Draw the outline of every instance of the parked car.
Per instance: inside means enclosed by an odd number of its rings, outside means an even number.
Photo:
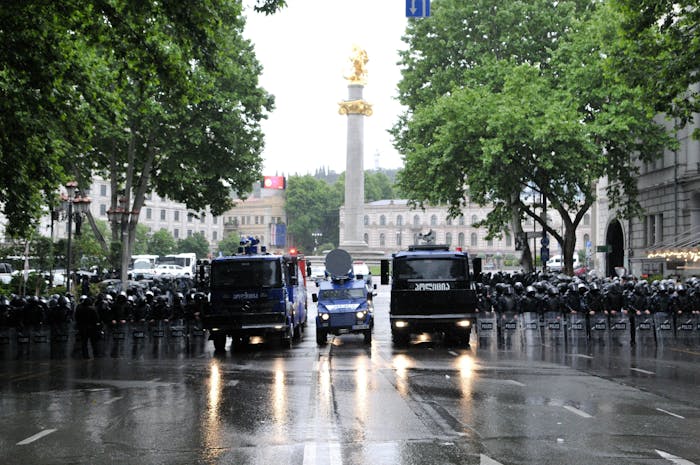
[[[311,266],[311,270],[310,279],[317,283],[325,279],[325,266],[319,265],[321,266]]]
[[[0,283],[5,284],[10,284],[13,272],[13,267],[8,263],[0,263]]]
[[[161,264],[156,266],[154,270],[154,274],[159,275],[190,275],[190,269],[178,265],[170,264]]]
[[[564,262],[563,255],[555,255],[548,260],[546,265],[549,270],[554,272],[558,272],[563,270],[564,266]],[[579,254],[574,254],[573,268],[576,269],[581,267],[580,261],[578,255]]]

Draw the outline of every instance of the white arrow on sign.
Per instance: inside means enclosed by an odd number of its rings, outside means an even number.
[[[415,7],[416,1],[417,0],[411,0],[411,6],[409,9],[412,15],[415,15],[417,8]],[[426,7],[426,0],[422,0],[422,12],[423,16],[427,16]]]

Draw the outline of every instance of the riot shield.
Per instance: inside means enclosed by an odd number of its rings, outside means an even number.
[[[168,322],[167,338],[167,343],[176,347],[180,347],[186,343],[186,336],[187,330],[184,319],[178,319]]]
[[[587,336],[587,325],[585,317],[582,313],[571,313],[566,316],[566,332],[567,342],[570,346],[575,347],[582,345],[586,345],[588,341]]]
[[[528,312],[522,313],[521,324],[522,339],[525,345],[541,345],[542,343],[540,329],[540,319],[538,313]]]
[[[480,347],[488,345],[493,341],[496,341],[497,337],[497,321],[495,312],[480,312],[477,317],[477,325],[476,332],[478,339],[478,343]]]
[[[10,359],[14,358],[17,351],[17,333],[15,327],[0,327],[0,356],[4,359]]]
[[[51,359],[62,359],[71,353],[73,340],[71,327],[69,322],[63,322],[51,326],[50,331],[50,341]]]
[[[631,339],[631,330],[630,321],[627,315],[619,312],[609,316],[610,339],[612,346],[629,346]]]
[[[131,335],[133,344],[142,344],[147,342],[148,336],[148,328],[146,322],[139,321],[131,323]]]
[[[590,339],[593,344],[604,345],[607,343],[609,336],[609,329],[608,316],[604,313],[600,312],[589,316],[590,332]]]
[[[166,324],[162,320],[158,320],[150,326],[150,334],[152,339],[156,342],[161,341],[166,335]]]
[[[653,318],[656,335],[657,346],[662,346],[671,345],[674,341],[674,333],[673,320],[672,316],[666,312],[658,312],[653,314]]]
[[[696,329],[697,325],[695,315],[686,313],[676,315],[676,339],[679,344],[685,346],[695,346],[697,339]]]
[[[635,333],[636,346],[639,348],[643,348],[654,347],[656,343],[654,324],[654,320],[651,315],[643,314],[641,315],[636,315],[635,317],[636,335]]]
[[[547,344],[556,345],[563,345],[565,340],[565,328],[564,321],[560,312],[549,311],[544,313],[544,339]]]
[[[506,312],[499,315],[499,341],[505,348],[520,347],[521,344],[519,322],[520,319],[518,314],[514,312]]]
[[[128,323],[117,323],[109,328],[109,330],[106,336],[106,343],[109,344],[109,350],[110,356],[115,357],[123,356],[125,354],[129,330]]]

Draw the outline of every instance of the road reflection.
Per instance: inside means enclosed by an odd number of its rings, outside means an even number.
[[[396,374],[396,388],[400,395],[405,398],[408,397],[409,392],[408,377],[408,370],[414,366],[414,361],[404,354],[397,354],[393,356],[392,365]]]
[[[286,438],[285,429],[287,421],[287,397],[288,397],[285,380],[284,360],[278,358],[274,363],[274,381],[272,387],[272,407],[274,430],[273,436],[276,442],[283,442]]]
[[[205,448],[203,448],[202,452],[208,460],[214,459],[218,458],[222,450],[220,446],[222,429],[220,418],[221,403],[222,379],[219,365],[217,361],[213,359],[210,363],[209,369],[210,373],[208,382],[209,386],[207,404],[207,415],[204,419],[203,431]]]

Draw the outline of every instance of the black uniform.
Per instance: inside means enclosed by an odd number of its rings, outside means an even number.
[[[76,307],[75,318],[75,323],[80,337],[82,354],[84,358],[89,358],[88,341],[92,347],[93,356],[99,356],[98,342],[101,329],[101,321],[99,313],[93,303],[92,299],[88,297]]]

